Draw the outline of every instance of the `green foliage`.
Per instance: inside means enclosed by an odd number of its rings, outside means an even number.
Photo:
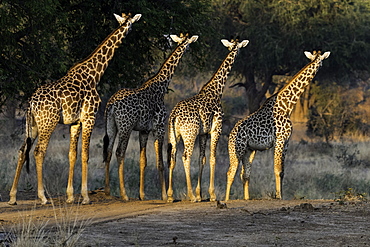
[[[318,75],[336,81],[341,84],[345,85],[349,82],[348,78],[353,78],[358,70],[367,70],[370,66],[370,34],[369,30],[370,24],[370,2],[363,0],[342,1],[324,0],[282,0],[278,1],[270,0],[242,0],[225,1],[215,0],[215,5],[226,17],[225,32],[229,30],[241,38],[246,38],[250,40],[248,48],[242,51],[243,63],[235,66],[235,70],[246,77],[241,85],[246,88],[247,96],[247,101],[250,111],[256,110],[264,99],[267,90],[274,89],[275,85],[272,80],[273,75],[295,74],[309,61],[304,57],[303,52],[316,50],[331,51],[331,56],[324,64]]]
[[[360,103],[356,97],[351,97],[345,88],[335,84],[323,83],[321,84],[312,84],[311,88],[311,92],[313,96],[312,104],[310,111],[308,125],[308,134],[312,136],[317,136],[324,137],[327,142],[334,139],[336,137],[341,137],[345,134],[357,132],[359,130],[363,130],[365,134],[369,127],[362,120],[362,113],[358,108],[358,104]]]
[[[171,48],[165,35],[171,34],[188,33],[207,37],[211,36],[212,30],[208,24],[211,10],[208,1],[197,1],[163,0],[159,1],[135,0],[124,1],[110,0],[104,1],[86,0],[30,0],[25,2],[20,0],[5,0],[0,4],[1,44],[0,74],[1,84],[0,98],[2,103],[9,98],[27,99],[37,86],[57,79],[63,76],[72,65],[88,56],[118,24],[113,15],[123,13],[142,14],[141,20],[133,26],[132,30],[116,53],[101,81],[99,89],[102,93],[106,92],[108,97],[120,87],[135,87],[151,74],[153,66],[158,66]],[[199,50],[205,39],[201,39],[192,48],[195,52]],[[198,51],[196,58],[201,58],[202,53]],[[203,63],[205,59],[201,59],[198,65]]]

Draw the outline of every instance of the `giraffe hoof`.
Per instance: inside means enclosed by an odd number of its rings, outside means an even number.
[[[41,199],[41,205],[51,204],[49,203],[51,202],[47,202],[49,201],[45,198],[46,199]]]
[[[169,203],[173,203],[174,201],[174,199],[172,198],[168,198],[167,201]]]
[[[67,199],[66,202],[66,203],[70,204],[74,203],[74,198],[69,198],[71,199]]]
[[[125,201],[129,201],[129,200],[128,196],[123,196],[125,197],[121,197],[121,200],[127,202]],[[141,199],[140,198],[140,200],[141,200]]]
[[[17,202],[15,201],[8,201],[8,204],[11,205],[17,205]]]
[[[82,205],[86,205],[91,204],[91,203],[89,199],[85,199],[82,201]]]

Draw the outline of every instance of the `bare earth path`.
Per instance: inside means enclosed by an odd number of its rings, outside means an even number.
[[[80,246],[332,246],[370,246],[370,204],[366,202],[346,202],[342,204],[327,200],[250,200],[252,201],[234,200],[227,203],[227,208],[219,208],[215,202],[205,202],[196,203],[184,202],[166,203],[159,200],[136,201],[124,202],[112,197],[108,198],[100,191],[95,191],[91,196],[92,204],[81,206],[77,204],[67,206],[58,199],[54,199],[54,203],[45,206],[37,205],[35,200],[20,200],[16,206],[9,206],[6,201],[0,202],[0,232],[8,232],[13,227],[26,218],[31,216],[35,222],[47,222],[51,226],[67,214],[74,215],[68,219],[82,221],[91,220],[91,224],[86,227],[79,242]]]

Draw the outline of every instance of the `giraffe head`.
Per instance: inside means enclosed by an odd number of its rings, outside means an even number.
[[[174,35],[170,35],[171,39],[175,42],[179,44],[183,43],[187,38],[188,40],[188,34],[185,34],[185,36],[182,32],[180,35],[181,36]],[[199,38],[197,37],[199,36],[195,35],[190,38],[189,39],[189,44],[196,41]]]
[[[304,53],[308,59],[311,59],[309,60],[313,61],[317,59],[319,60],[317,61],[320,66],[322,65],[322,60],[323,60],[329,57],[330,53],[329,51],[324,53],[324,54],[321,55],[321,51],[313,51],[313,53],[306,51]]]
[[[237,40],[233,40],[229,41],[225,39],[222,39],[221,41],[225,47],[227,47],[230,51],[234,49],[235,48],[239,49],[246,46],[249,42],[249,40],[244,40],[240,42],[236,39]]]
[[[114,14],[115,17],[121,26],[122,25],[127,21],[131,21],[131,24],[137,21],[141,18],[141,14],[137,14],[133,17],[130,19],[128,19],[132,16],[131,15],[130,13],[126,15],[127,14],[122,13],[122,16],[120,16],[116,14]]]

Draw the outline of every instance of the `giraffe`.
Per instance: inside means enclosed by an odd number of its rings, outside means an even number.
[[[314,51],[312,55],[310,52],[305,52],[306,57],[312,60],[294,76],[280,91],[268,98],[262,106],[257,111],[237,122],[230,133],[228,145],[230,164],[227,174],[227,183],[225,201],[229,200],[231,186],[233,182],[240,160],[242,164],[241,178],[244,186],[244,199],[249,200],[249,185],[251,169],[251,165],[257,151],[262,151],[274,147],[274,168],[276,187],[276,199],[282,199],[282,182],[284,174],[284,162],[289,139],[292,131],[292,124],[290,120],[290,115],[300,96],[312,80],[321,66],[323,60],[329,57],[330,52],[321,53]]]
[[[240,48],[245,47],[249,42],[247,39],[240,42],[236,40],[229,41],[224,39],[220,41],[230,50],[228,54],[210,80],[201,89],[199,93],[192,97],[181,101],[174,107],[170,115],[168,129],[169,136],[168,151],[169,177],[169,186],[167,194],[168,198],[168,202],[173,202],[173,170],[176,164],[176,146],[181,137],[184,144],[184,149],[182,158],[186,176],[187,190],[187,194],[192,202],[201,201],[201,180],[203,168],[206,162],[205,151],[208,135],[210,135],[210,179],[209,192],[211,201],[215,201],[216,197],[214,189],[214,177],[216,161],[216,150],[222,127],[222,122],[223,112],[221,104],[221,99],[226,80]],[[190,171],[190,161],[197,136],[199,136],[200,155],[199,160],[199,166],[198,183],[196,189],[196,197],[194,196],[191,182]]]
[[[89,152],[89,146],[91,134],[95,121],[95,117],[101,101],[96,88],[99,81],[113,56],[115,51],[129,31],[133,23],[140,19],[141,14],[138,14],[133,17],[123,14],[121,16],[114,14],[120,26],[109,35],[105,39],[87,58],[71,67],[64,77],[54,82],[40,86],[30,98],[26,116],[26,137],[24,142],[19,151],[19,157],[13,184],[10,193],[10,199],[8,203],[11,205],[16,205],[16,197],[18,181],[20,176],[21,170],[25,162],[28,172],[29,162],[29,151],[38,136],[38,140],[34,152],[38,184],[38,196],[41,200],[41,204],[46,204],[47,202],[44,191],[42,169],[43,163],[50,137],[55,128],[58,123],[66,124],[70,125],[69,174],[67,189],[67,203],[72,203],[74,200],[73,180],[74,172],[74,168],[77,156],[77,146],[80,133],[82,129],[82,173],[81,192],[83,199],[82,204],[89,204],[90,200],[88,196],[87,187],[87,179]]]
[[[116,149],[116,153],[120,186],[120,195],[122,200],[129,200],[125,189],[124,172],[124,163],[125,155],[130,135],[132,130],[139,131],[140,157],[140,183],[139,196],[142,201],[145,197],[144,188],[145,169],[147,165],[146,148],[149,133],[152,131],[155,139],[154,145],[156,156],[156,164],[159,174],[163,201],[167,198],[164,176],[163,159],[162,150],[164,138],[164,127],[166,115],[166,109],[164,103],[164,96],[167,92],[170,81],[179,62],[189,45],[197,40],[198,36],[189,37],[181,34],[180,37],[175,35],[169,35],[178,45],[163,64],[156,74],[136,89],[122,89],[115,93],[109,100],[107,104],[105,113],[106,121],[106,133],[104,139],[104,151],[103,156],[106,167],[105,186],[105,194],[110,195],[109,164],[111,159],[114,142],[118,133],[118,144]]]

